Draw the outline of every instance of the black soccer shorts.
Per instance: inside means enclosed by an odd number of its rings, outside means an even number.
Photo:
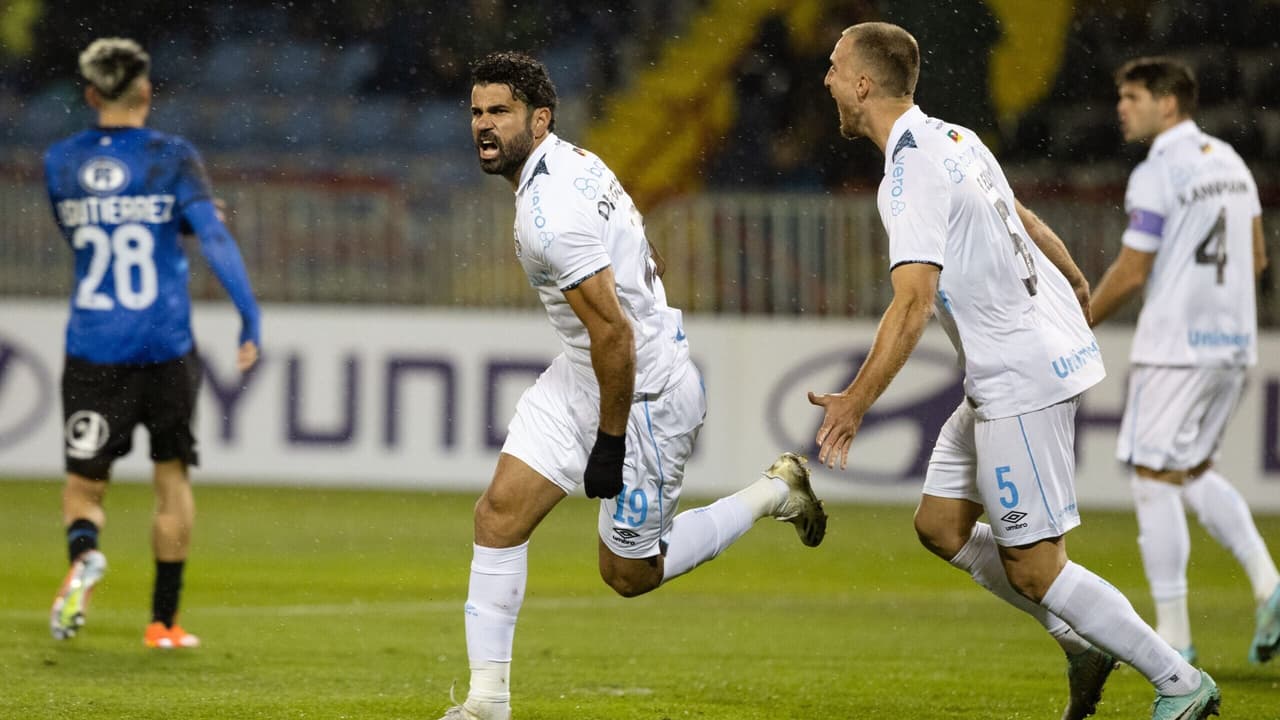
[[[104,365],[66,356],[61,386],[64,415],[64,447],[66,472],[97,480],[108,480],[113,462],[131,451],[134,428],[141,422],[150,435],[151,459],[157,462],[179,459],[189,466],[199,465],[192,425],[199,387],[202,380],[202,362],[194,349],[186,355],[168,362],[140,365]]]

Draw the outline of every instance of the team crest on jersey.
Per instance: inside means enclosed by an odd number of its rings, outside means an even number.
[[[79,181],[84,190],[95,195],[110,195],[119,192],[129,183],[130,175],[127,165],[114,158],[99,156],[91,159],[81,166],[78,175]]]
[[[946,134],[950,139],[957,143],[958,143],[964,138],[957,131],[953,129],[949,129]]]

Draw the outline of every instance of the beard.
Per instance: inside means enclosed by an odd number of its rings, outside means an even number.
[[[505,142],[494,133],[484,133],[477,140],[477,149],[481,140],[491,141],[496,145],[498,153],[495,157],[487,159],[480,159],[480,165],[483,172],[493,175],[501,175],[509,179],[513,179],[516,173],[521,169],[531,152],[533,144],[533,137],[530,123],[522,132],[512,137],[509,142]]]
[[[858,118],[854,111],[838,106],[839,124],[839,130],[842,137],[851,140],[858,139],[861,135],[858,129]]]

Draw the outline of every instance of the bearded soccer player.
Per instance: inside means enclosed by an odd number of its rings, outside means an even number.
[[[445,720],[505,720],[511,716],[509,682],[515,626],[526,584],[529,540],[538,524],[563,498],[582,487],[589,498],[600,498],[598,556],[600,577],[622,597],[645,594],[719,555],[764,516],[794,523],[804,545],[817,546],[825,534],[826,516],[810,486],[804,461],[787,452],[746,489],[701,508],[676,515],[686,464],[703,421],[707,403],[699,374],[691,361],[680,311],[667,305],[658,262],[644,234],[641,215],[611,170],[596,156],[555,135],[556,92],[543,64],[522,53],[500,52],[483,57],[472,67],[472,132],[482,171],[507,179],[516,195],[516,253],[540,299],[564,350],[519,400],[493,479],[475,508],[475,544],[464,618],[471,677],[467,701],[446,711]]]
[[[1192,662],[1197,655],[1190,630],[1187,571],[1191,548],[1185,508],[1192,508],[1209,534],[1232,553],[1248,575],[1257,607],[1255,632],[1247,654],[1252,663],[1266,662],[1280,650],[1280,575],[1242,495],[1213,465],[1225,427],[1241,397],[1248,369],[1257,362],[1256,279],[1267,264],[1257,187],[1247,166],[1230,145],[1203,132],[1193,121],[1198,87],[1189,66],[1170,57],[1134,59],[1116,71],[1119,119],[1126,142],[1151,142],[1149,154],[1132,172],[1124,200],[1130,220],[1120,252],[1093,293],[1094,322],[1101,322],[1141,289],[1144,296],[1130,355],[1132,366],[1118,441],[1117,458],[1129,465],[1139,529],[1139,548],[1155,605],[1158,633]]]
[[[144,128],[152,100],[149,55],[131,39],[105,38],[94,41],[78,58],[87,102],[97,113],[97,125],[52,146],[45,156],[45,174],[55,218],[74,253],[75,281],[66,336],[66,357],[62,382],[67,476],[62,505],[71,568],[55,598],[50,617],[51,634],[58,640],[74,637],[84,624],[89,597],[108,569],[98,536],[105,523],[103,502],[113,461],[130,452],[134,427],[142,423],[149,433],[156,501],[152,532],[155,569],[151,623],[144,629],[144,645],[162,649],[197,647],[200,640],[177,624],[178,605],[194,518],[194,502],[187,469],[198,461],[191,424],[202,370],[191,330],[188,262],[178,238],[183,230],[197,234],[203,255],[240,312],[242,326],[237,364],[243,373],[257,361],[260,317],[238,248],[220,219],[199,154],[183,139]]]
[[[1011,605],[1035,617],[1067,652],[1070,696],[1064,719],[1091,716],[1116,658],[1136,667],[1158,690],[1152,720],[1193,720],[1217,713],[1220,693],[1209,675],[1195,669],[1143,622],[1127,599],[1103,579],[1067,557],[1064,535],[1080,523],[1074,488],[1074,421],[1080,395],[1104,377],[1101,355],[1089,326],[1089,286],[1057,235],[1017,201],[997,161],[972,130],[926,115],[913,101],[921,57],[916,40],[901,27],[885,23],[863,23],[847,29],[833,51],[825,83],[836,102],[843,136],[868,138],[885,153],[885,175],[878,194],[879,212],[888,233],[892,300],[880,324],[870,353],[848,389],[809,398],[826,412],[817,436],[822,463],[843,466],[863,418],[906,361],[934,313],[957,351],[964,374],[965,398],[943,427],[928,466],[914,525],[923,545]]]

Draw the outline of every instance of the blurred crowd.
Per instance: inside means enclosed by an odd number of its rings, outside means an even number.
[[[468,142],[465,113],[468,62],[492,48],[527,48],[548,63],[579,129],[602,112],[605,100],[657,57],[666,40],[679,34],[707,0],[598,0],[593,3],[495,0],[431,3],[412,0],[326,0],[286,3],[251,0],[188,4],[143,0],[106,4],[86,0],[26,1],[36,11],[25,42],[10,41],[0,59],[0,148],[37,147],[85,122],[74,71],[76,54],[95,36],[132,35],[152,52],[159,95],[153,124],[187,135],[211,152],[289,153],[314,163],[331,156],[435,153],[464,165]],[[721,188],[809,190],[868,186],[878,180],[882,160],[868,143],[848,143],[838,136],[834,108],[822,82],[831,45],[843,27],[862,20],[885,19],[910,28],[925,49],[918,100],[927,112],[979,130],[1015,173],[1032,183],[1075,178],[1105,184],[1121,180],[1143,149],[1123,147],[1115,124],[1112,72],[1122,61],[1139,54],[1173,53],[1191,62],[1201,78],[1202,125],[1231,142],[1254,163],[1280,159],[1279,3],[1268,0],[1077,0],[1073,5],[1061,68],[1045,98],[1014,118],[1001,117],[993,110],[990,59],[1003,34],[999,17],[985,0],[922,2],[836,0],[825,4],[818,41],[798,42],[781,12],[760,24],[755,41],[740,58],[732,77],[738,105],[735,125],[708,149],[703,169],[707,185]],[[1272,186],[1277,180],[1264,170],[1259,182]]]

